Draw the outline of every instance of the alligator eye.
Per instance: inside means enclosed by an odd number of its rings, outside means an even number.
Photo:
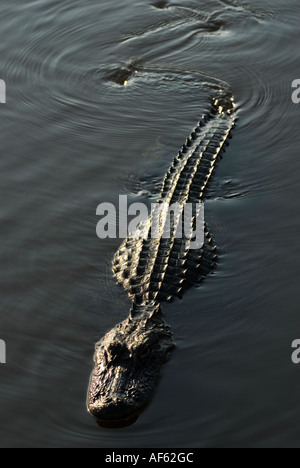
[[[121,343],[115,342],[110,345],[108,349],[109,354],[113,357],[117,356],[122,351],[122,347]]]
[[[144,348],[141,353],[141,358],[143,359],[147,357],[149,355],[150,351],[150,346],[149,348],[148,346]]]

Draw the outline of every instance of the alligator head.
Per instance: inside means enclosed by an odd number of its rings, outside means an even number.
[[[97,420],[102,427],[122,427],[127,426],[135,422],[142,411],[149,402],[156,383],[160,375],[163,365],[168,359],[175,346],[170,328],[165,322],[159,304],[153,302],[140,306],[134,306],[129,318],[114,328],[97,344],[94,358],[95,366],[91,377],[88,394],[88,410]]]

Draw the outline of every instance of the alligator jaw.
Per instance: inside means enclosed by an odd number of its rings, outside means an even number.
[[[106,428],[120,428],[129,426],[135,423],[143,409],[144,408],[139,409],[129,405],[128,400],[126,403],[125,398],[121,399],[120,396],[116,396],[111,399],[112,400],[102,399],[97,400],[93,403],[88,403],[88,410],[96,419],[99,426]],[[125,374],[122,378],[119,372],[118,378],[123,380],[125,378]]]
[[[137,410],[134,409],[121,404],[119,405],[113,402],[111,402],[108,406],[104,406],[90,405],[87,410],[95,417],[97,422],[100,427],[107,428],[120,428],[127,427],[135,423],[143,409]]]
[[[132,425],[136,422],[141,412],[138,412],[135,417],[134,413],[129,417],[127,419],[117,420],[103,419],[99,419],[96,415],[96,420],[99,426],[103,428],[112,429],[119,429],[131,426]]]
[[[128,426],[134,423],[150,399],[152,391],[151,387],[146,388],[145,383],[145,376],[141,370],[141,367],[136,365],[134,357],[131,362],[127,362],[122,365],[118,365],[111,369],[107,376],[103,375],[99,376],[99,367],[96,363],[91,379],[88,400],[88,410],[96,419],[99,425],[103,427],[114,428],[119,428]],[[143,388],[135,388],[139,379]]]

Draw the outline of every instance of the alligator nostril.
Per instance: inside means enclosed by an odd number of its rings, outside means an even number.
[[[134,408],[130,406],[122,400],[116,399],[109,403],[102,406],[98,404],[90,405],[88,409],[91,414],[95,417],[98,423],[101,427],[116,428],[126,427],[131,425],[136,422],[141,411],[138,411]]]

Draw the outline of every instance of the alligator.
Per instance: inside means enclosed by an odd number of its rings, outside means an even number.
[[[190,238],[176,238],[175,232],[181,218],[174,216],[169,238],[164,238],[161,230],[159,236],[151,237],[151,228],[154,216],[150,216],[147,222],[137,229],[146,229],[147,235],[141,236],[132,234],[124,241],[113,260],[113,272],[119,284],[124,288],[132,302],[132,306],[129,317],[110,331],[96,345],[94,360],[94,369],[91,376],[88,392],[87,403],[88,410],[102,427],[120,428],[133,424],[150,401],[163,367],[176,347],[170,327],[166,324],[162,310],[161,304],[182,296],[183,292],[188,288],[198,284],[213,272],[217,258],[217,249],[205,223],[204,245],[198,250],[190,248],[194,231],[196,216],[192,217]],[[194,204],[202,202],[216,163],[228,144],[236,119],[235,105],[233,97],[229,91],[219,90],[211,99],[209,112],[201,117],[200,121],[175,158],[164,180],[158,203],[170,205],[176,203],[183,208],[188,203]]]

